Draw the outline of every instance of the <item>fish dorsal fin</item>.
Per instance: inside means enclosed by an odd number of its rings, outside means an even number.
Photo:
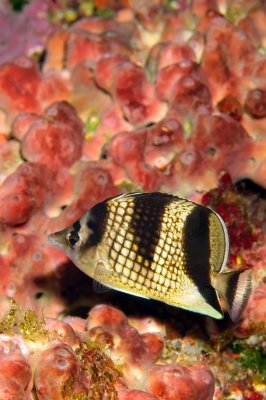
[[[221,308],[216,290],[210,286],[207,286],[201,289],[201,293],[195,285],[191,284],[182,295],[179,292],[174,300],[168,303],[168,304],[188,310],[209,316],[218,319],[223,319],[223,312]],[[204,296],[200,294],[204,292]]]
[[[210,267],[212,271],[219,272],[223,272],[226,266],[228,258],[229,248],[229,237],[227,229],[225,223],[221,217],[215,211],[211,210],[211,214],[209,216],[209,226],[210,248]]]
[[[144,194],[140,192],[132,192],[128,193],[124,193],[118,196],[119,197],[115,197],[112,199],[115,199],[117,201],[121,201],[129,199],[133,199],[135,197],[139,195],[140,195]]]

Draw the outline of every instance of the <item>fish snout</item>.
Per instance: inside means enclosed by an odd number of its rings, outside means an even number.
[[[53,234],[49,234],[48,237],[48,242],[53,245],[56,243],[55,234],[56,233],[51,233]]]
[[[60,233],[62,232],[56,232],[48,235],[48,242],[52,245],[56,247],[61,248],[65,245],[65,237]]]

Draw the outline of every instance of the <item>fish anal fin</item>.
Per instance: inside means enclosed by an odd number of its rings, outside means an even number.
[[[251,269],[244,269],[246,270],[231,271],[233,272],[215,274],[214,282],[213,284],[215,288],[223,297],[225,301],[229,315],[233,322],[238,322],[245,307],[252,289],[252,273]]]
[[[183,296],[178,295],[173,301],[167,303],[177,307],[179,307],[191,311],[202,314],[218,319],[223,319],[223,312],[221,308],[216,290],[210,286],[205,286],[200,292],[195,285],[192,285],[185,293]],[[204,297],[202,294],[200,293],[204,293]]]

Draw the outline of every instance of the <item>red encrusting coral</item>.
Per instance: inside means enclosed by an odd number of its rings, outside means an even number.
[[[35,389],[38,398],[55,400],[79,398],[90,398],[97,399],[103,397],[108,399],[129,400],[133,399],[146,400],[159,399],[163,400],[186,399],[192,399],[191,393],[195,394],[200,391],[202,399],[210,399],[212,395],[214,386],[214,379],[207,365],[203,363],[198,363],[190,367],[178,365],[154,365],[162,351],[164,342],[159,333],[146,331],[141,334],[130,325],[125,315],[116,308],[104,305],[98,305],[91,310],[87,322],[87,331],[83,326],[82,331],[75,331],[68,323],[49,318],[44,321],[38,320],[35,314],[30,311],[19,314],[14,303],[9,312],[0,323],[0,331],[13,332],[13,338],[1,337],[0,356],[2,365],[0,381],[4,385],[0,388],[14,398]],[[155,327],[155,323],[149,323],[146,329]],[[131,389],[137,385],[139,390]],[[157,340],[157,352],[154,344]]]
[[[36,367],[34,380],[37,395],[39,400],[54,400],[74,397],[76,395],[81,393],[86,394],[89,392],[91,383],[91,376],[85,369],[82,364],[77,358],[75,353],[70,346],[63,343],[51,346],[41,354],[38,360],[38,366]]]
[[[229,175],[225,174],[220,178],[220,182],[218,187],[205,194],[202,198],[202,203],[213,208],[224,220],[228,228],[230,240],[230,249],[228,265],[234,267],[239,264],[245,264],[245,259],[242,259],[241,256],[245,250],[253,251],[253,247],[260,244],[263,237],[263,219],[261,220],[260,213],[263,212],[264,202],[261,205],[262,209],[255,216],[252,212],[251,200],[237,191],[231,180]],[[253,265],[252,260],[250,260],[252,266]]]
[[[205,365],[195,364],[190,367],[175,365],[170,365],[164,366],[160,365],[156,365],[149,369],[147,373],[146,384],[148,390],[162,400],[177,400],[188,399],[210,400],[213,398],[214,390],[214,380],[210,369]]]
[[[10,338],[0,336],[0,362],[1,366],[0,371],[0,397],[8,399],[25,399],[30,397],[30,393],[32,388],[31,386],[32,373],[30,365],[27,360],[27,358],[23,355],[19,345],[14,341]]]
[[[43,206],[44,202],[49,202],[49,200],[56,191],[56,184],[53,179],[53,174],[49,167],[44,164],[38,163],[31,162],[27,163],[24,163],[12,174],[5,179],[0,189],[0,222],[10,225],[19,225],[27,222],[34,213]]]
[[[49,106],[44,115],[44,117],[38,118],[32,123],[22,141],[22,151],[23,155],[28,161],[37,162],[48,165],[51,169],[55,171],[63,167],[70,167],[76,161],[80,159],[82,153],[83,135],[83,126],[76,113],[73,107],[66,103],[58,103]]]

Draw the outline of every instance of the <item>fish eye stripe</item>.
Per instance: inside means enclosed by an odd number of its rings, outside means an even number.
[[[87,225],[87,226],[92,233],[89,236],[84,246],[85,247],[90,246],[94,246],[98,245],[101,241],[104,235],[106,229],[107,221],[107,203],[108,202],[104,201],[102,202],[97,204],[92,208],[88,214]]]
[[[80,237],[77,231],[75,230],[71,230],[73,231],[70,231],[67,237],[67,239],[71,246],[76,246],[74,245],[80,241]]]
[[[74,222],[73,225],[73,229],[78,232],[80,231],[81,227],[80,220],[78,220]]]

